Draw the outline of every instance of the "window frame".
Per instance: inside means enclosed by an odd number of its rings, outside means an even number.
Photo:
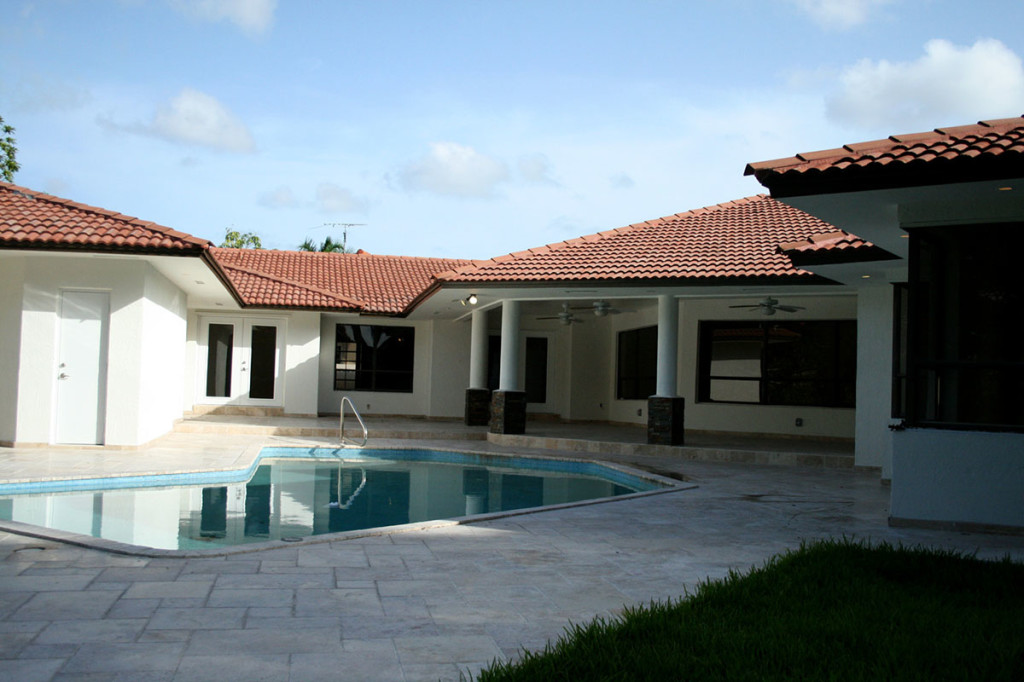
[[[333,391],[342,392],[414,393],[415,385],[415,326],[372,325],[338,322],[335,328]],[[407,340],[411,347],[405,354],[409,366],[396,368],[380,366],[382,362],[387,362],[386,354],[381,351],[381,347],[374,347],[366,343],[364,334],[357,330],[351,337],[343,331],[346,326],[354,329],[369,328],[371,339],[379,338],[379,334],[389,332],[402,341]],[[391,387],[385,378],[401,381],[399,387]],[[346,358],[351,367],[340,367]],[[369,385],[359,383],[369,379]]]
[[[615,400],[646,400],[657,393],[657,324],[642,327],[619,331],[616,338]],[[624,357],[624,350],[627,346],[626,342],[631,340],[633,351],[628,357]],[[644,354],[642,344],[652,344],[654,348],[647,348],[648,352]],[[632,388],[626,396],[624,387],[628,384],[632,384]],[[653,358],[653,363],[643,363],[644,357]],[[646,371],[645,364],[650,366],[650,372]],[[624,372],[628,369],[629,373]]]
[[[1016,248],[993,249],[991,244],[1006,244],[1024,229],[1022,221],[948,226],[920,226],[909,230],[908,325],[906,343],[907,370],[906,413],[902,416],[906,426],[971,431],[1024,432],[1024,413],[1019,412],[1006,422],[1007,410],[1000,417],[994,405],[1020,406],[1019,391],[1024,384],[1024,353],[1014,358],[998,356],[1007,349],[998,347],[991,340],[1020,338],[1022,327],[1012,330],[1011,324],[1021,325],[1015,304],[1011,315],[982,298],[1003,296],[1008,292],[1020,298],[1024,288],[1024,275],[1015,261]],[[991,417],[979,421],[977,412],[988,402]],[[982,329],[987,333],[981,338],[970,331]],[[1007,402],[1000,398],[1007,395],[1015,396]],[[989,304],[989,312],[977,313]]]
[[[801,320],[776,320],[701,320],[698,324],[697,403],[759,406],[814,407],[841,409],[854,409],[856,401],[856,319],[850,319]],[[784,378],[772,364],[784,356],[773,354],[770,335],[774,328],[784,328],[788,325],[802,327],[813,326],[819,331],[829,327],[833,338],[829,378]],[[756,331],[760,334],[748,334],[750,341],[758,343],[758,375],[711,375],[714,352],[715,332],[721,330]],[[757,382],[757,400],[724,400],[711,398],[713,381],[742,381]],[[821,401],[799,401],[772,399],[777,395],[792,395],[798,384],[812,384],[818,387],[817,394],[822,392],[821,387],[827,387],[828,398]],[[848,363],[843,360],[844,351],[852,355]],[[848,338],[842,338],[845,327]]]

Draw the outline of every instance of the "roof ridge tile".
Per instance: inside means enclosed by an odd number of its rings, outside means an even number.
[[[332,298],[355,307],[362,308],[367,307],[367,303],[308,284],[235,264],[227,263],[218,259],[218,263],[225,269],[235,270],[253,276],[277,282],[323,295],[329,298]]]

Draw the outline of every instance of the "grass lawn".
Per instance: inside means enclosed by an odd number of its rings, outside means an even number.
[[[527,653],[517,663],[494,663],[476,678],[481,682],[533,680],[1024,680],[1024,565],[1007,560],[989,562],[952,552],[865,545],[846,540],[819,542],[771,559],[764,567],[700,585],[696,593],[671,603],[658,603],[628,611],[619,619],[572,626],[560,640],[539,653]]]

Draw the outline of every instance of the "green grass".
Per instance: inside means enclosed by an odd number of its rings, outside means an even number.
[[[560,640],[538,653],[525,653],[518,663],[494,663],[478,675],[478,681],[559,680],[1024,680],[1024,564],[1004,560],[991,562],[952,552],[899,548],[884,544],[869,547],[849,540],[815,543],[773,558],[744,576],[734,572],[725,579],[702,584],[695,593],[680,600],[627,610],[621,618],[571,626]]]

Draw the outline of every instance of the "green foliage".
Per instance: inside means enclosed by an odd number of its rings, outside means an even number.
[[[987,562],[953,552],[874,546],[844,540],[816,543],[776,557],[744,576],[733,572],[727,579],[703,583],[694,594],[678,601],[628,609],[620,619],[572,626],[560,640],[538,653],[525,653],[518,663],[494,663],[477,678],[482,682],[517,680],[926,680],[951,679],[1024,680],[1024,639],[1019,632],[1024,605],[1024,564],[1009,561]]]
[[[298,248],[298,250],[316,252],[327,252],[348,253],[352,252],[346,246],[344,242],[336,242],[328,235],[320,245],[307,238]]]
[[[262,245],[260,237],[253,232],[244,233],[234,230],[226,229],[224,241],[219,246],[227,248],[243,248],[262,249]]]
[[[20,169],[20,165],[16,161],[17,148],[16,147],[16,141],[13,135],[15,128],[9,125],[5,124],[3,118],[0,116],[0,178],[8,182],[13,182],[14,174]]]

